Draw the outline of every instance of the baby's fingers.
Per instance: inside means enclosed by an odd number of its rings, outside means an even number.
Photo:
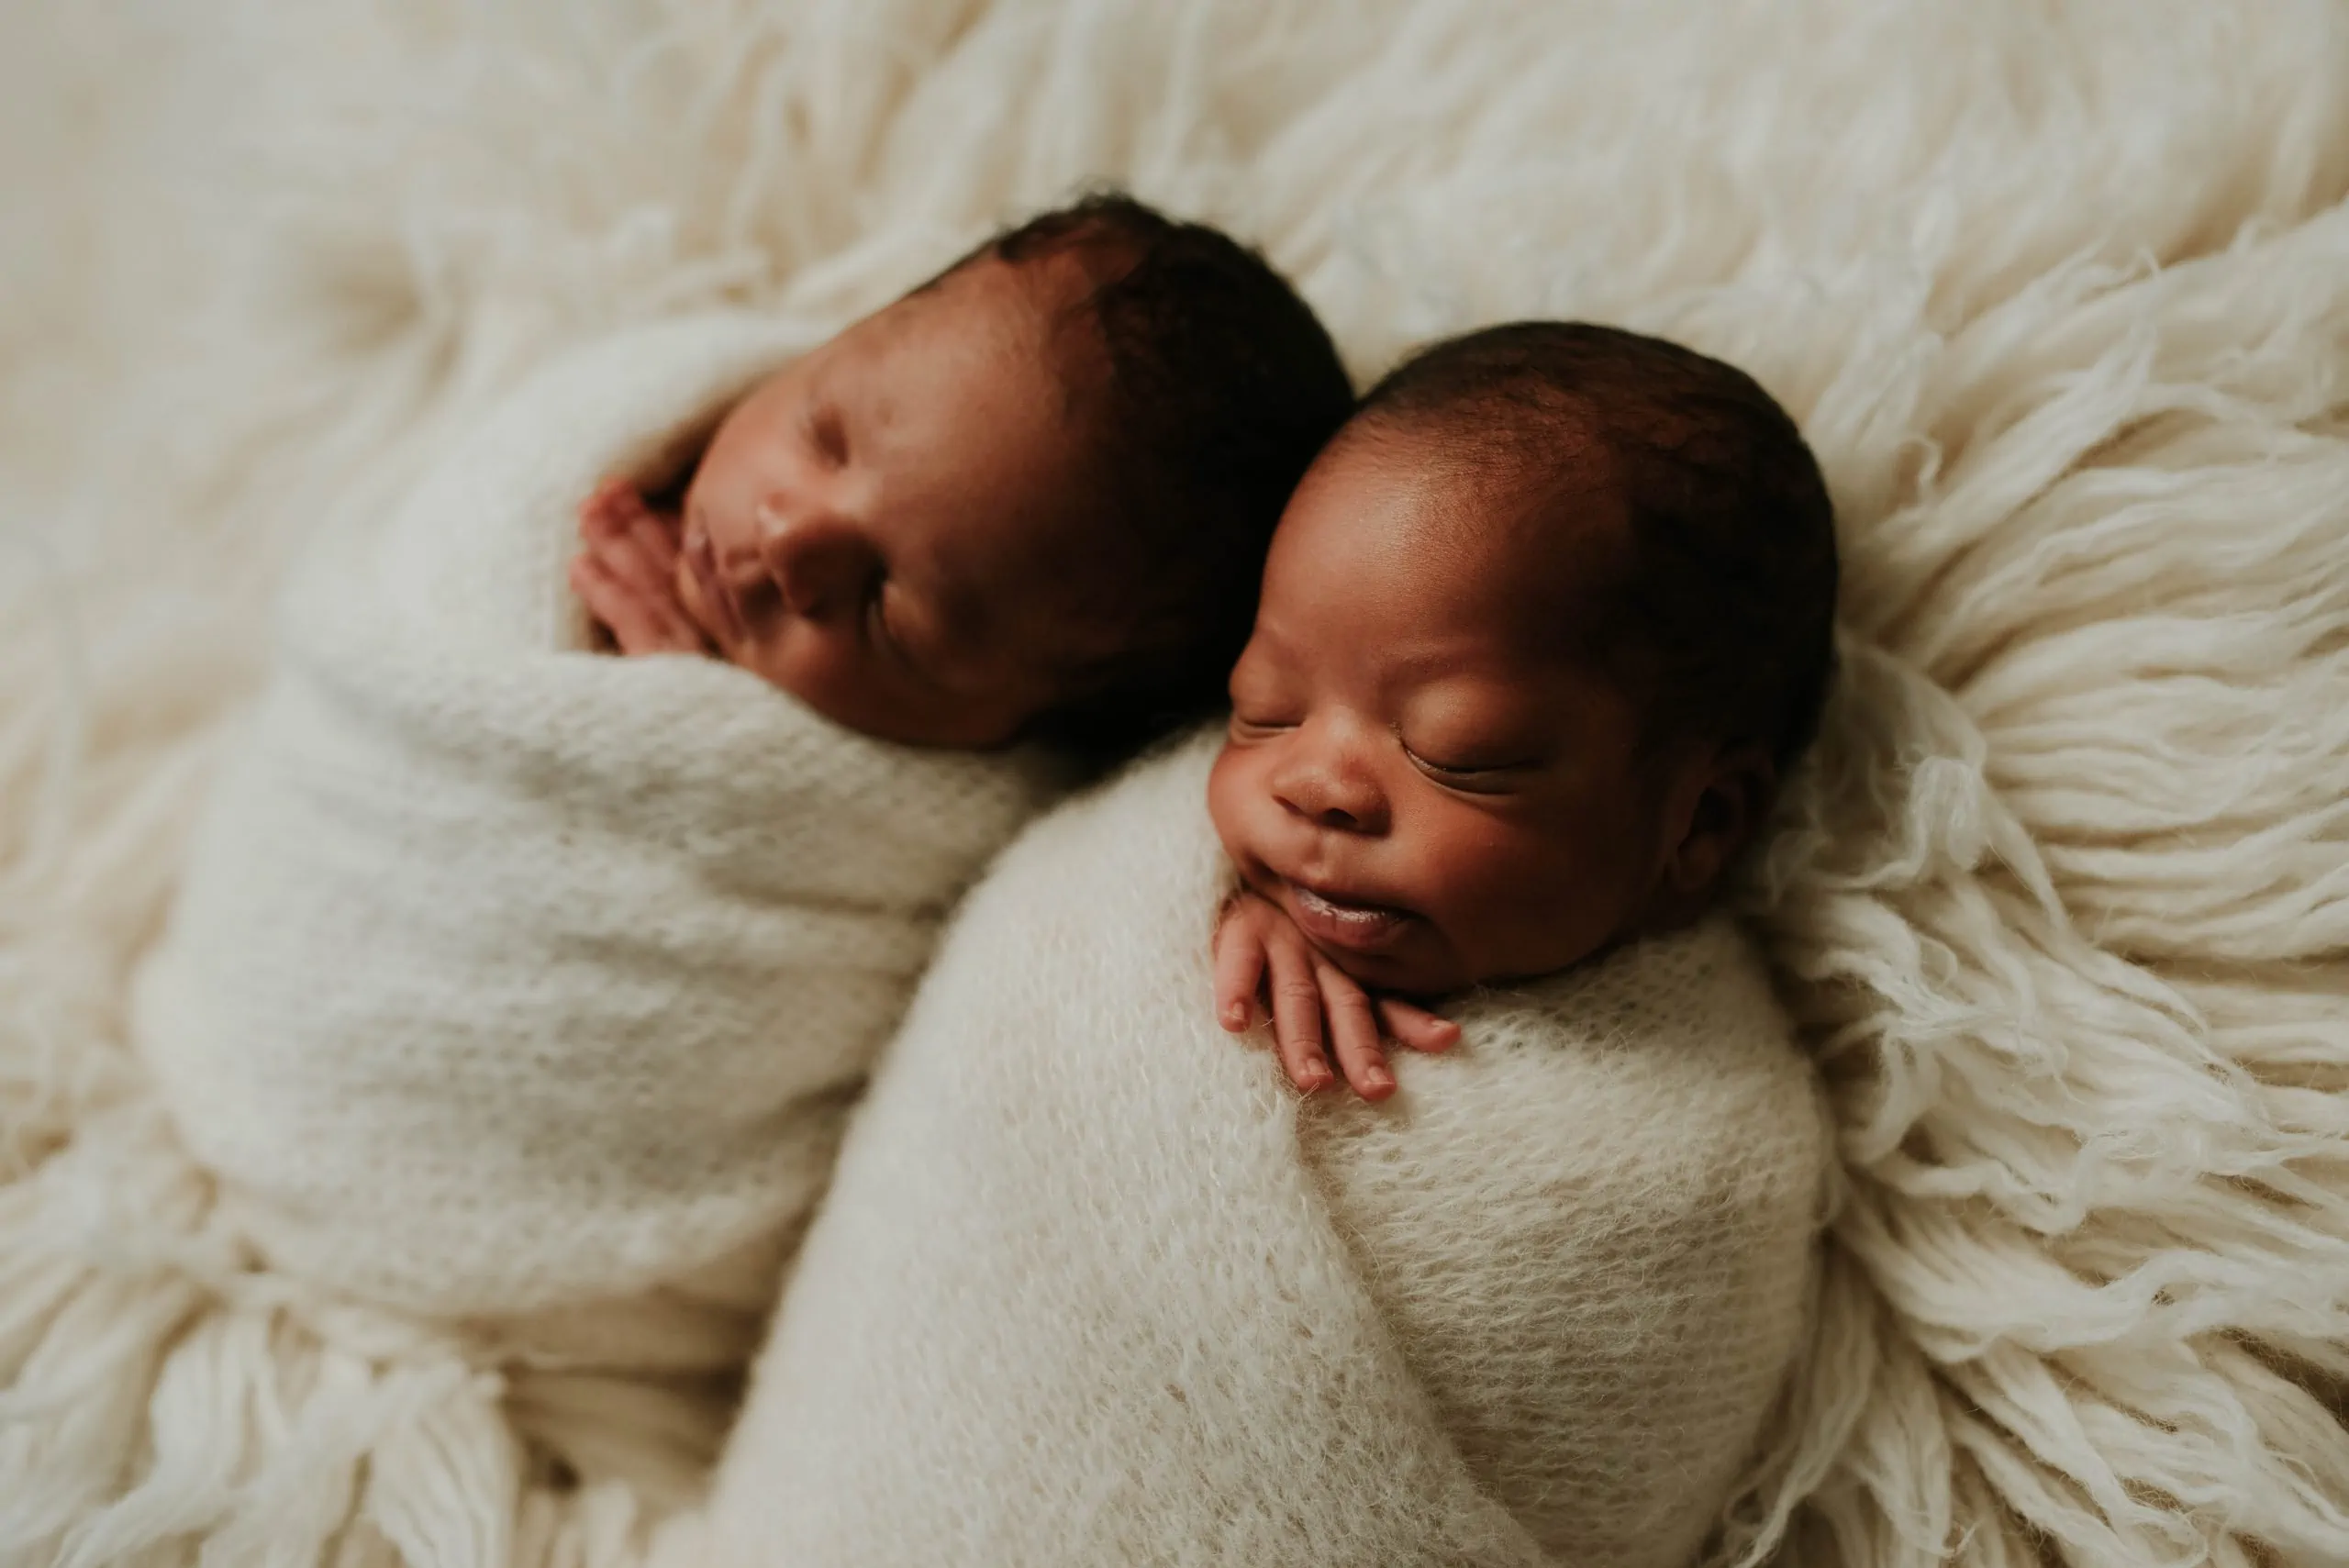
[[[674,599],[676,549],[659,540],[656,522],[588,533],[583,559],[593,560],[606,574],[648,599]]]
[[[1407,1048],[1431,1053],[1444,1051],[1458,1042],[1461,1032],[1458,1024],[1408,1002],[1391,997],[1380,997],[1376,1003],[1377,1013],[1387,1035]]]
[[[664,580],[673,576],[679,550],[680,523],[675,515],[653,509],[631,484],[624,480],[607,480],[581,504],[578,532],[590,550],[619,567],[631,553]]]
[[[1332,1080],[1324,1048],[1321,990],[1315,977],[1313,958],[1301,940],[1291,942],[1274,940],[1266,946],[1275,1050],[1293,1084],[1308,1095],[1327,1086]]]
[[[1378,1022],[1368,997],[1353,979],[1329,963],[1317,963],[1317,981],[1339,1065],[1348,1084],[1365,1100],[1379,1100],[1392,1094],[1396,1085],[1379,1042]]]
[[[1263,942],[1250,921],[1228,914],[1216,931],[1214,941],[1214,992],[1219,1022],[1228,1032],[1245,1032],[1255,1019],[1255,1002],[1265,978],[1265,954]]]
[[[680,547],[676,526],[672,520],[647,508],[640,508],[629,523],[629,536],[640,556],[651,564],[664,584],[674,583]]]
[[[592,552],[574,559],[569,573],[571,585],[596,620],[608,629],[622,653],[631,655],[670,651],[696,652],[703,651],[699,633],[672,599],[642,592],[618,575],[603,559]]]
[[[601,482],[578,507],[578,530],[582,538],[589,542],[626,532],[635,515],[645,510],[645,503],[633,484],[625,478],[609,478]]]

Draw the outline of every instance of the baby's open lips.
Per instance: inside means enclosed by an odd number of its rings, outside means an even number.
[[[1392,946],[1405,935],[1416,917],[1402,908],[1364,901],[1335,890],[1324,890],[1285,878],[1280,901],[1300,930],[1312,941],[1363,951],[1377,951]]]

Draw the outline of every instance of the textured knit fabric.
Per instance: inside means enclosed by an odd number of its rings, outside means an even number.
[[[1580,972],[1466,1000],[1455,1052],[1398,1061],[1399,1093],[1384,1105],[1288,1091],[1271,1056],[1214,1026],[1206,952],[1225,875],[1202,797],[1214,738],[1204,736],[1038,824],[971,897],[859,1113],[720,1471],[709,1513],[662,1543],[672,1562],[831,1568],[878,1562],[1372,1564],[1534,1563],[1669,1568],[1687,1561],[1732,1492],[1801,1340],[1828,1145],[1814,1084],[1754,960],[1726,921],[1625,950]]]
[[[577,504],[602,473],[660,472],[751,378],[808,341],[806,328],[735,315],[628,333],[555,364],[458,445],[387,518],[333,533],[291,586],[276,676],[214,794],[168,938],[141,979],[138,1035],[180,1132],[274,1266],[370,1301],[435,1315],[517,1312],[646,1289],[755,1245],[803,1215],[826,1175],[843,1108],[905,1004],[946,907],[1046,791],[1041,759],[913,751],[849,734],[742,670],[697,657],[616,658],[586,651],[584,616],[563,585]]]
[[[1264,245],[1366,379],[1425,339],[1525,317],[1586,318],[1666,336],[1748,369],[1798,419],[1834,489],[1844,571],[1842,681],[1748,890],[1749,924],[1821,1066],[1844,1174],[1816,1326],[1765,1490],[1708,1567],[1973,1568],[2341,1568],[2349,1545],[2349,9],[2331,0],[1794,0],[1691,9],[1641,0],[1474,5],[1458,0],[501,0],[497,3],[6,0],[0,28],[0,1562],[7,1568],[636,1568],[627,1498],[511,1468],[495,1389],[454,1421],[392,1325],[305,1307],[284,1272],[254,1265],[166,1126],[126,1029],[125,987],[173,899],[197,802],[265,668],[266,617],[288,550],[355,492],[395,488],[549,355],[646,317],[744,301],[837,327],[930,276],[997,225],[1110,181]],[[666,1418],[635,1407],[606,1432],[666,1444]],[[1105,1072],[1095,1115],[1125,1104]]]

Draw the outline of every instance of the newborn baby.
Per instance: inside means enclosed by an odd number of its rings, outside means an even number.
[[[1408,1001],[1568,969],[1632,940],[1687,925],[1710,905],[1813,728],[1830,670],[1837,567],[1831,506],[1817,466],[1793,423],[1758,384],[1730,366],[1657,339],[1584,324],[1527,323],[1491,328],[1431,347],[1382,380],[1301,483],[1275,533],[1253,635],[1230,677],[1230,731],[1208,786],[1213,821],[1243,885],[1216,935],[1216,1005],[1227,1029],[1248,1030],[1267,1001],[1280,1060],[1298,1089],[1319,1090],[1338,1072],[1365,1098],[1392,1093],[1380,1028],[1409,1048],[1444,1050],[1457,1029]]]
[[[1266,542],[1290,488],[1352,406],[1346,373],[1308,306],[1258,257],[1215,230],[1106,196],[1030,220],[829,340],[791,317],[729,309],[638,324],[551,361],[438,447],[394,506],[346,507],[311,542],[285,595],[269,686],[224,755],[167,931],[140,971],[133,1028],[181,1143],[220,1195],[220,1226],[315,1299],[358,1303],[420,1325],[415,1364],[497,1370],[502,1383],[448,1379],[431,1420],[516,1422],[546,1476],[596,1477],[660,1448],[662,1473],[627,1470],[644,1496],[681,1490],[721,1427],[723,1376],[737,1371],[824,1184],[847,1112],[926,967],[947,909],[1067,774],[1067,749],[1099,759],[1213,703],[1250,623]]]
[[[1351,401],[1342,369],[1312,312],[1258,259],[1212,228],[1172,223],[1125,197],[1098,197],[1028,222],[771,376],[726,413],[680,496],[647,498],[628,480],[608,481],[584,504],[572,584],[622,653],[708,652],[751,670],[844,728],[885,740],[980,751],[1034,737],[1111,751],[1211,706],[1247,627],[1264,541],[1288,488]]]
[[[1616,330],[1537,323],[1441,345],[1390,376],[1310,467],[1275,534],[1253,635],[1231,676],[1230,731],[1163,751],[1029,826],[969,896],[861,1103],[702,1516],[678,1525],[659,1562],[834,1568],[874,1562],[1570,1564],[1686,1568],[1716,1529],[1730,1561],[1769,1510],[1770,1415],[1804,1346],[1832,1148],[1812,1074],[1755,954],[1723,913],[1700,919],[1812,726],[1829,669],[1836,562],[1827,494],[1794,425],[1746,376],[1684,350]],[[1214,986],[1225,1025],[1245,1025],[1268,994],[1286,1071],[1307,1089],[1341,1071],[1362,1096],[1292,1094],[1201,1013],[1218,908]],[[1446,996],[1461,1048],[1386,1067],[1377,1024],[1410,1046],[1442,1047],[1454,1030],[1420,1006]]]

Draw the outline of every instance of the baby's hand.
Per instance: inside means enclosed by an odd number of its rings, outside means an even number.
[[[1215,936],[1215,989],[1219,1020],[1229,1032],[1241,1033],[1255,1026],[1263,1001],[1268,995],[1276,1051],[1295,1086],[1308,1094],[1329,1085],[1332,1077],[1325,1041],[1334,1042],[1337,1060],[1347,1082],[1366,1100],[1384,1099],[1396,1089],[1381,1042],[1383,1032],[1406,1047],[1433,1053],[1448,1049],[1459,1040],[1459,1026],[1406,1001],[1371,995],[1312,947],[1281,909],[1257,894],[1244,890],[1225,907]]]
[[[616,479],[604,482],[578,508],[578,532],[585,548],[569,568],[570,585],[624,654],[707,651],[707,642],[680,601],[675,585],[680,543],[678,520],[654,511],[630,482]]]

